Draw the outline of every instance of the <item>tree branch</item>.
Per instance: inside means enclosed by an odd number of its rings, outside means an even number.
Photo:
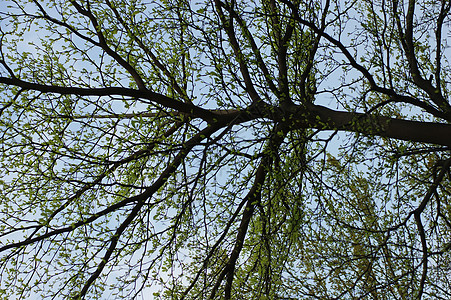
[[[410,97],[397,94],[394,90],[379,86],[367,68],[357,62],[347,48],[347,47],[338,40],[334,38],[319,28],[313,23],[305,20],[301,18],[295,6],[290,2],[286,0],[280,0],[289,6],[293,11],[294,19],[310,28],[316,33],[322,36],[334,45],[338,47],[348,60],[352,67],[361,72],[368,81],[372,90],[387,95],[394,100],[398,102],[403,102],[413,104],[426,110],[435,116],[451,122],[451,110],[448,103],[443,99],[436,100],[439,96],[443,98],[441,95],[436,96],[435,89],[428,87],[426,91],[431,98],[438,106],[442,111],[438,110],[432,106],[426,103],[423,103],[417,99]]]
[[[147,90],[139,90],[121,87],[92,88],[67,87],[51,85],[46,85],[28,82],[17,78],[0,77],[0,83],[21,87],[26,90],[32,90],[47,93],[55,93],[63,95],[96,96],[106,96],[117,95],[135,98],[145,99],[163,106],[174,109],[180,112],[186,113],[210,122],[214,122],[218,117],[215,113],[209,110],[201,108],[190,103],[185,103],[161,94]],[[234,116],[229,116],[233,118]]]
[[[451,147],[451,124],[413,121],[359,113],[339,111],[333,110],[323,106],[316,105],[312,105],[308,111],[306,111],[300,107],[292,108],[288,118],[291,119],[295,128],[313,128],[327,130],[339,130],[356,132],[371,136],[378,136],[416,142],[429,143]]]
[[[230,299],[231,295],[232,283],[234,278],[236,263],[243,247],[249,224],[254,213],[255,207],[260,201],[262,188],[270,166],[277,154],[277,150],[284,138],[287,132],[287,128],[280,124],[275,126],[273,132],[266,149],[267,153],[262,159],[256,171],[253,185],[245,197],[246,203],[242,216],[235,241],[235,244],[228,261],[227,264],[217,279],[210,295],[210,299],[214,299],[216,292],[225,276],[227,276],[224,293],[225,299]]]
[[[96,32],[99,39],[99,44],[102,49],[109,55],[120,65],[129,72],[129,73],[135,81],[137,85],[140,90],[147,90],[146,86],[143,80],[134,67],[132,66],[117,53],[110,48],[101,30],[101,27],[97,21],[97,20],[90,10],[85,9],[79,4],[74,0],[70,0],[70,2],[77,10],[81,14],[89,18]]]

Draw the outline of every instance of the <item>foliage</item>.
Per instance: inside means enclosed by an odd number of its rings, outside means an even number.
[[[24,299],[35,294],[51,299],[151,298],[158,299],[447,299],[451,297],[450,269],[451,203],[451,125],[449,43],[450,1],[398,1],[297,0],[225,1],[13,0],[0,3],[0,81],[1,173],[0,206],[0,295],[6,299]]]

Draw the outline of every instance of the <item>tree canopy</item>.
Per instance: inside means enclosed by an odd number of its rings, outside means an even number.
[[[8,0],[1,3],[0,18],[0,185],[0,295],[6,299],[25,299],[35,294],[50,299],[354,299],[451,299],[451,134],[450,1],[401,0],[260,0],[194,0]]]

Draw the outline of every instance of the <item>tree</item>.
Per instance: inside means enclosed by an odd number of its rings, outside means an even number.
[[[451,201],[451,127],[449,43],[450,1],[361,1],[217,0],[211,1],[11,0],[1,14],[0,75],[1,176],[0,221],[0,284],[3,297],[26,298],[34,292],[49,298],[95,299],[106,296],[130,299],[142,296],[166,299],[450,299],[451,295],[450,271]]]

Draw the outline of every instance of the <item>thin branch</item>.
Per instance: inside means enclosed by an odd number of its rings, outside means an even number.
[[[449,13],[451,6],[451,2],[449,1],[441,1],[441,9],[438,18],[437,22],[436,35],[436,65],[435,78],[436,90],[437,88],[441,94],[441,58],[442,60],[441,53],[442,31],[443,23],[446,17]]]
[[[181,97],[188,101],[189,100],[186,91],[180,87],[175,78],[169,71],[164,64],[163,65],[160,61],[153,53],[144,43],[130,28],[115,7],[111,3],[109,0],[106,0],[107,5],[112,9],[115,16],[126,30],[138,44],[141,49],[149,56],[157,68],[161,70],[169,79],[173,87]]]
[[[271,78],[272,77],[262,57],[259,49],[252,34],[242,18],[234,10],[230,10],[231,15],[237,22],[244,34],[250,44],[252,51],[256,58],[257,64],[262,72],[266,82],[269,88],[276,96],[280,96],[280,92],[275,85]]]
[[[245,58],[235,34],[233,23],[233,18],[227,19],[226,18],[223,12],[223,6],[228,11],[231,17],[234,11],[232,5],[226,5],[219,0],[214,0],[215,4],[216,10],[221,20],[223,26],[229,38],[229,41],[240,67],[240,71],[243,77],[245,83],[246,91],[249,95],[254,103],[262,101],[259,95],[255,89]]]
[[[262,159],[256,171],[253,185],[245,197],[246,201],[246,205],[243,212],[241,220],[235,240],[235,244],[226,266],[218,277],[215,285],[212,290],[209,298],[213,300],[223,279],[227,276],[224,292],[225,299],[230,299],[231,295],[232,283],[234,278],[236,263],[243,247],[249,224],[254,212],[256,206],[260,201],[262,188],[267,174],[275,156],[277,155],[277,150],[284,138],[287,132],[285,127],[282,125],[276,125],[267,147],[267,154]]]
[[[89,18],[96,32],[99,39],[99,44],[102,49],[115,60],[125,69],[128,71],[135,81],[137,85],[140,90],[147,90],[146,86],[143,80],[133,66],[132,66],[117,53],[110,48],[106,39],[101,30],[101,27],[95,17],[89,9],[87,10],[85,9],[79,4],[74,0],[70,0],[70,2],[77,10],[81,14]]]
[[[99,277],[115,249],[120,236],[131,223],[138,214],[140,210],[144,205],[147,199],[151,198],[155,192],[156,192],[166,183],[169,178],[177,169],[192,149],[194,147],[202,140],[209,137],[226,124],[217,125],[208,127],[197,134],[184,144],[184,147],[174,159],[160,175],[158,179],[139,196],[138,202],[128,216],[116,231],[115,234],[110,241],[110,245],[102,260],[97,267],[96,271],[91,276],[83,287],[79,294],[74,299],[82,299],[90,287],[98,277]]]
[[[398,1],[396,0],[393,4],[394,15],[397,17],[397,24],[401,39],[401,42],[409,64],[410,70],[414,83],[421,89],[426,92],[434,104],[435,103],[450,119],[451,113],[451,107],[441,93],[441,90],[432,86],[432,82],[423,78],[420,72],[415,52],[413,32],[414,24],[415,0],[409,0],[408,8],[406,17],[405,32],[403,33],[398,11]],[[440,48],[439,44],[436,48]]]
[[[426,110],[433,115],[451,122],[451,110],[447,110],[441,111],[426,103],[422,103],[420,100],[407,96],[398,94],[394,90],[382,87],[377,84],[374,78],[368,70],[357,62],[344,44],[319,28],[313,23],[305,20],[300,17],[299,13],[292,3],[287,0],[280,0],[292,8],[295,20],[311,28],[316,33],[322,36],[334,45],[338,47],[348,60],[351,65],[360,72],[361,72],[368,81],[372,90],[382,93],[392,98],[397,102],[403,102],[413,104]],[[443,104],[438,106],[443,109]]]

